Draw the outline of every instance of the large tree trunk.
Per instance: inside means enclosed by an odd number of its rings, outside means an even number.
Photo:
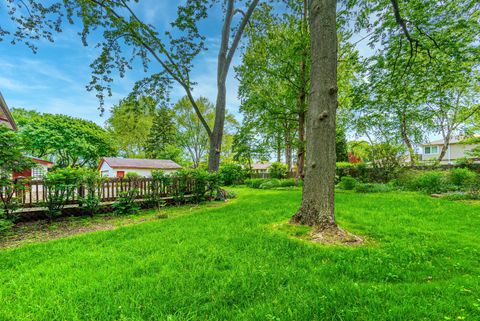
[[[223,136],[225,119],[226,107],[226,78],[218,79],[217,88],[218,92],[217,93],[216,109],[215,120],[213,129],[212,133],[210,137],[210,146],[209,155],[208,170],[212,172],[218,171],[220,163],[221,147]]]
[[[226,6],[224,23],[222,28],[221,43],[218,56],[217,69],[217,88],[216,113],[214,126],[210,136],[210,145],[208,166],[208,170],[212,172],[218,171],[220,163],[221,147],[223,137],[226,108],[226,80],[230,65],[246,26],[257,5],[260,0],[254,0],[250,3],[246,12],[243,12],[243,17],[235,31],[232,41],[230,35],[232,27],[231,23],[235,12],[234,4],[234,0],[228,0]]]
[[[336,159],[335,147],[336,133],[337,85],[337,46],[336,23],[336,0],[309,0],[309,20],[311,39],[312,67],[311,72],[311,87],[306,127],[307,152],[306,156],[305,179],[301,207],[293,217],[291,222],[314,226],[318,232],[339,230],[335,221],[334,210],[335,169]]]
[[[302,59],[300,63],[300,74],[299,72],[300,83],[297,102],[298,124],[298,136],[297,159],[297,168],[296,179],[304,179],[305,148],[305,122],[307,82],[307,74],[306,70],[307,56],[307,50],[305,49],[302,53]],[[304,8],[303,15],[303,23],[302,28],[304,33],[307,34],[308,32],[308,23],[307,19],[308,15],[308,7],[307,0],[304,0],[303,4]]]

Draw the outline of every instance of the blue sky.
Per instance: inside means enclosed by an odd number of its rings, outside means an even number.
[[[37,44],[40,50],[35,54],[23,44],[13,45],[6,41],[0,43],[0,89],[9,107],[20,107],[45,112],[66,114],[91,120],[103,125],[108,116],[108,110],[129,93],[134,82],[146,76],[141,67],[128,72],[125,78],[116,77],[113,87],[113,96],[106,101],[106,111],[103,117],[100,117],[99,104],[94,92],[89,92],[84,88],[90,79],[90,64],[96,57],[98,52],[95,47],[95,39],[91,38],[88,48],[83,46],[77,33],[81,25],[70,25],[66,24],[62,33],[55,35],[55,43],[42,41]],[[195,67],[191,75],[192,79],[198,83],[193,92],[196,97],[202,95],[215,102],[216,94],[216,57],[218,52],[219,36],[221,29],[221,15],[219,9],[212,11],[208,19],[201,24],[202,34],[206,36],[209,50],[202,53],[196,58]],[[134,7],[138,15],[147,22],[155,25],[160,30],[165,30],[176,15],[177,2],[165,0],[144,0]],[[234,72],[231,68],[228,83],[227,107],[233,112],[238,111],[237,87],[238,83],[234,78]],[[0,22],[8,27],[11,23],[6,17],[4,4],[0,4]],[[171,92],[173,102],[179,99],[185,93],[176,85]],[[234,64],[239,62],[239,55],[237,55]]]
[[[106,99],[105,112],[102,118],[98,109],[99,104],[94,92],[89,92],[84,88],[91,78],[89,65],[96,57],[98,52],[95,48],[95,39],[91,37],[88,48],[83,46],[77,33],[80,29],[80,25],[70,25],[66,24],[62,33],[55,35],[55,42],[39,41],[36,55],[22,43],[14,46],[7,42],[0,42],[0,90],[10,107],[18,107],[51,113],[60,113],[91,120],[103,125],[108,116],[108,112],[111,107],[128,94],[134,82],[146,76],[141,67],[128,72],[125,78],[116,77],[113,87],[113,97]],[[191,75],[192,79],[198,83],[193,92],[196,97],[204,96],[215,102],[216,94],[216,63],[222,19],[218,4],[216,10],[210,10],[209,18],[201,24],[201,33],[207,37],[208,51],[203,52],[196,58],[195,65]],[[165,30],[176,15],[177,2],[169,0],[144,0],[134,7],[137,14],[147,22],[153,24],[160,30]],[[227,109],[238,116],[239,101],[237,97],[237,89],[238,83],[235,79],[232,67],[227,82]],[[7,18],[4,3],[0,5],[0,20],[3,27],[12,25]],[[185,92],[176,85],[171,93],[172,101],[179,99]],[[238,64],[240,60],[238,51],[233,63]],[[361,51],[369,50],[360,44]]]

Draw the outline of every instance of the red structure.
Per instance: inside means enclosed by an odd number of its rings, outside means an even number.
[[[34,157],[26,156],[35,163],[35,166],[31,168],[25,170],[21,172],[14,172],[12,175],[13,179],[20,177],[31,177],[34,179],[39,179],[43,177],[43,175],[47,173],[48,169],[52,167],[54,163]]]

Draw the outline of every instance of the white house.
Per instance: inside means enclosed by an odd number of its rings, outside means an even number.
[[[124,177],[128,173],[135,173],[142,177],[151,177],[151,172],[154,170],[161,170],[167,173],[170,172],[174,172],[182,168],[180,165],[170,160],[146,159],[123,158],[109,157],[105,157],[101,159],[98,169],[103,177]]]
[[[468,152],[475,148],[480,147],[480,143],[474,144],[465,144],[462,137],[456,137],[451,140],[447,150],[440,164],[453,164],[459,159],[467,157],[468,158],[472,158],[468,154]],[[425,144],[420,144],[421,161],[432,161],[437,160],[441,151],[444,141],[443,139],[429,142]],[[475,159],[474,162],[476,163],[480,163],[480,159]],[[474,137],[480,138],[480,135],[475,135]]]
[[[271,165],[272,164],[268,162],[266,163],[258,163],[252,164],[252,168],[251,166],[252,171],[253,171],[258,174],[262,174],[267,173],[269,168]]]

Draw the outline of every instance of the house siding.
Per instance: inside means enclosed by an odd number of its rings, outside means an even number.
[[[109,177],[117,177],[117,172],[119,171],[123,171],[126,175],[129,173],[135,173],[142,177],[151,177],[152,175],[152,171],[157,169],[146,169],[124,168],[111,168],[108,164],[107,162],[103,162],[103,163],[100,168],[100,172],[102,176]],[[159,170],[162,170],[166,173],[171,173],[176,172],[176,170],[166,169],[165,170],[161,169]]]
[[[470,151],[480,145],[464,144],[454,144],[449,146],[446,153],[441,162],[443,164],[454,163],[458,159],[468,157],[466,152]],[[439,156],[441,151],[442,145],[425,145],[422,149],[422,160],[427,161],[432,161],[437,160]],[[438,146],[438,154],[432,154],[426,155],[424,152],[426,146]]]

